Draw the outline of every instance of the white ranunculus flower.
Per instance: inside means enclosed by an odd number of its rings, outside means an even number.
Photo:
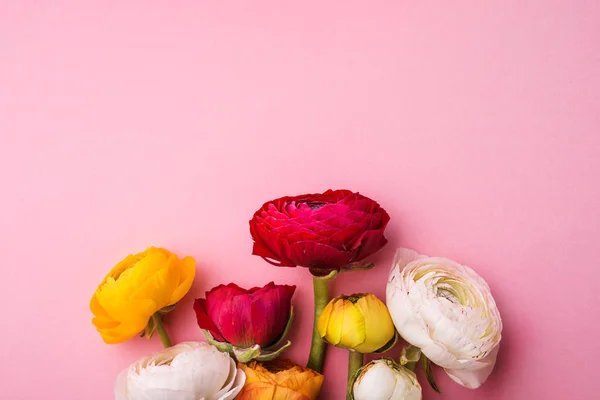
[[[406,341],[421,349],[422,353],[434,363],[444,368],[448,375],[456,382],[468,388],[477,388],[487,379],[494,367],[501,338],[502,321],[489,287],[483,279],[470,268],[445,258],[423,256],[411,250],[401,248],[397,252],[388,280],[386,292],[387,305],[397,330]]]
[[[408,369],[389,359],[378,359],[370,362],[361,368],[353,385],[353,394],[354,400],[420,400],[422,396],[421,392],[422,390],[415,374]]]
[[[245,380],[245,374],[228,354],[222,353],[212,346],[203,342],[185,342],[143,358],[134,363],[120,374],[115,385],[115,400],[232,400],[243,387]]]

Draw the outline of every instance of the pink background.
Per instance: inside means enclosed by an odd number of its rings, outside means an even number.
[[[295,301],[298,311],[290,357],[304,364],[311,330],[312,287],[304,269],[276,269],[252,255],[247,220],[270,197],[348,187],[378,200],[393,216],[387,233],[391,243],[376,257],[377,269],[339,277],[333,293],[372,291],[382,297],[393,250],[401,245],[432,255],[445,255],[475,268],[489,281],[506,324],[496,372],[480,390],[470,391],[451,383],[440,370],[436,372],[443,396],[425,389],[426,399],[597,399],[597,383],[592,374],[600,354],[600,316],[598,302],[600,215],[600,3],[596,1],[390,1],[386,2],[258,1],[249,2],[147,1],[100,2],[1,0],[0,5],[0,199],[1,399],[110,399],[116,374],[137,358],[161,347],[158,340],[135,339],[121,345],[105,345],[90,323],[89,298],[107,271],[124,256],[156,244],[196,258],[199,264],[196,284],[168,321],[175,342],[201,338],[190,303],[217,283],[261,285],[271,280],[299,285]],[[346,352],[333,348],[328,359],[322,399],[341,400],[345,381]]]

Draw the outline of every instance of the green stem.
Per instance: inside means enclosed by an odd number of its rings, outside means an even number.
[[[328,291],[329,279],[313,277],[314,293],[314,320],[312,340],[307,367],[321,374],[325,355],[326,344],[319,335],[318,328],[318,320],[323,310],[329,302],[329,295]]]
[[[352,392],[353,388],[353,384],[354,378],[358,370],[363,366],[364,358],[363,354],[355,351],[349,351],[348,371],[347,392],[347,400],[352,400],[353,398]]]
[[[165,348],[171,347],[172,343],[163,325],[161,316],[159,313],[155,313],[152,317],[155,327],[155,329],[159,336],[162,344]]]

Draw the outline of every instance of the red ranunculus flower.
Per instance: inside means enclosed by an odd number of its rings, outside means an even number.
[[[292,313],[291,300],[297,286],[277,285],[271,282],[262,288],[243,289],[232,283],[215,287],[206,293],[206,299],[195,299],[194,308],[200,328],[209,332],[217,342],[226,342],[234,346],[240,351],[257,345],[261,348],[268,348],[281,340]]]
[[[338,270],[342,267],[361,260],[374,253],[386,244],[387,240],[384,236],[384,230],[390,218],[386,211],[376,202],[362,195],[346,190],[329,190],[322,194],[308,194],[292,197],[284,197],[267,202],[256,212],[250,222],[250,231],[254,241],[253,254],[260,256],[274,265],[291,267],[298,266],[308,267],[315,275],[322,275],[332,270]]]

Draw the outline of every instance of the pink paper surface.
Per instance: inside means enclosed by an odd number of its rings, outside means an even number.
[[[338,277],[331,292],[335,294],[370,291],[382,296],[395,247],[409,247],[426,254],[449,257],[475,268],[490,284],[506,325],[496,371],[486,384],[475,392],[459,387],[437,370],[442,396],[425,389],[425,399],[597,399],[596,362],[600,357],[599,281],[600,277],[600,1],[389,1],[385,2],[247,1],[128,1],[112,2],[0,0],[0,269],[1,329],[0,398],[9,400],[50,399],[104,400],[112,398],[112,387],[118,372],[139,357],[160,348],[159,340],[136,339],[119,345],[104,345],[91,323],[88,301],[104,274],[125,255],[155,244],[198,259],[198,274],[192,290],[167,321],[174,341],[201,339],[192,309],[192,300],[217,284],[233,281],[242,286],[262,285],[270,281],[299,285],[294,301],[297,312],[289,358],[305,363],[312,324],[312,288],[307,270],[273,267],[251,254],[248,220],[263,202],[274,197],[346,187],[378,200],[390,212],[389,243],[375,258],[376,269]],[[347,352],[331,347],[321,399],[343,399]]]

